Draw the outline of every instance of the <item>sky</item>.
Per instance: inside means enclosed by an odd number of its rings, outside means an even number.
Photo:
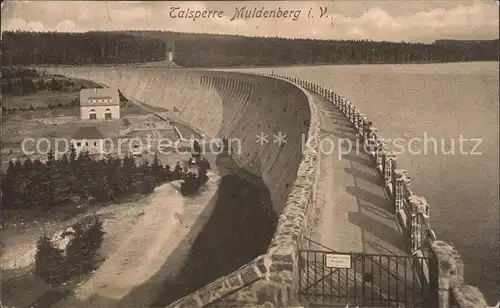
[[[376,1],[347,0],[317,1],[224,1],[210,2],[186,1],[182,2],[116,1],[12,1],[6,0],[2,5],[1,31],[17,30],[76,32],[116,30],[162,30],[182,32],[196,32],[247,35],[252,36],[292,37],[327,39],[359,39],[397,41],[408,41],[430,43],[437,39],[496,39],[499,35],[499,12],[498,1],[490,0],[446,1],[432,0],[416,1],[408,0]],[[233,17],[240,8],[289,11],[301,11],[298,18],[247,18]],[[207,10],[223,11],[220,15],[195,20],[187,18],[180,18],[178,12],[187,9],[200,11]],[[172,16],[172,7],[179,7]],[[326,10],[326,14],[320,17],[320,12]]]

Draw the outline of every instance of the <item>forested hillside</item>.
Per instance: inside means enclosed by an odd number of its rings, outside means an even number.
[[[172,50],[176,64],[183,66],[242,66],[312,64],[398,63],[422,63],[472,61],[498,61],[498,40],[484,41],[467,41],[439,40],[431,44],[400,42],[379,42],[364,40],[354,41],[272,38],[214,34],[185,33],[161,31],[118,31],[114,32],[91,32],[74,34],[62,33],[3,32],[3,64],[27,65],[32,64],[96,64],[146,62],[165,60],[167,51]]]
[[[175,56],[177,64],[185,66],[199,66],[268,65],[305,64],[344,64],[367,63],[418,63],[441,62],[478,61],[498,60],[498,42],[465,45],[453,44],[431,44],[361,41],[326,41],[273,38],[261,38],[251,37],[226,40],[206,38],[195,40],[180,39],[175,42]]]
[[[165,42],[154,38],[145,38],[121,33],[103,32],[71,33],[45,32],[2,32],[2,65],[58,64],[71,65],[128,63],[155,61],[165,60],[166,50]]]
[[[468,41],[446,40],[437,41],[432,44],[401,42],[379,42],[364,40],[322,40],[252,37],[232,35],[183,33],[160,31],[130,31],[126,33],[144,37],[148,37],[162,39],[175,50],[175,60],[177,64],[185,66],[231,66],[264,65],[317,64],[391,63],[418,63],[472,61],[491,61],[498,60],[498,40],[482,41]]]

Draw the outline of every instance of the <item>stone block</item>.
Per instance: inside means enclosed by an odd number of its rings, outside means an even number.
[[[483,294],[477,287],[473,286],[465,285],[461,285],[463,286],[453,288],[451,294],[456,305],[461,308],[483,308],[488,306]]]
[[[241,271],[240,275],[244,285],[250,284],[262,277],[262,276],[255,267],[251,266],[247,267]]]
[[[232,273],[226,277],[226,283],[227,287],[231,289],[235,288],[235,289],[240,287],[243,286],[243,282],[244,283],[239,272],[234,272]]]
[[[454,246],[443,241],[437,240],[432,243],[431,248],[434,255],[438,260],[439,272],[439,280],[440,286],[452,288],[459,287],[463,286],[464,272],[464,264],[458,251]]]

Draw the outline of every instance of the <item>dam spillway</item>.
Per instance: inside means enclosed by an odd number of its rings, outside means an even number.
[[[228,275],[215,280],[198,291],[172,304],[171,307],[204,307],[222,299],[236,307],[243,303],[262,304],[266,302],[279,306],[297,303],[300,286],[300,275],[303,265],[298,264],[304,236],[309,236],[311,225],[309,221],[316,206],[317,189],[319,157],[318,151],[319,129],[318,112],[312,92],[321,95],[348,118],[354,128],[375,142],[370,154],[377,164],[381,165],[384,182],[397,176],[402,187],[406,187],[405,174],[391,167],[392,160],[386,161],[379,155],[378,132],[373,128],[365,133],[366,120],[354,106],[325,88],[307,81],[280,76],[262,76],[223,72],[116,67],[112,68],[101,67],[97,68],[50,68],[50,72],[93,81],[119,88],[126,97],[166,109],[176,109],[176,116],[211,137],[228,137],[241,139],[241,151],[232,155],[236,166],[262,178],[270,192],[273,208],[280,217],[277,229],[267,252]],[[434,241],[433,251],[436,258],[447,266],[446,270],[439,270],[439,282],[448,283],[447,288],[439,291],[439,307],[447,307],[452,300],[459,307],[478,307],[485,302],[476,290],[463,284],[463,273],[460,269],[460,257],[453,247],[440,241]],[[287,134],[287,142],[281,146],[271,142],[259,147],[255,143],[255,135],[261,133],[272,135],[280,132]],[[425,207],[422,199],[413,198],[407,207],[416,209],[417,217],[424,217]],[[416,249],[421,238],[410,233],[410,242]],[[327,205],[334,210],[335,203]],[[394,198],[399,195],[393,190]],[[344,185],[340,179],[339,186]]]

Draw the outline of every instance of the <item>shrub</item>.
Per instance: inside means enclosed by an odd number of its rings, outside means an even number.
[[[186,172],[181,183],[181,187],[180,191],[182,195],[186,196],[191,195],[197,192],[203,185],[207,183],[208,179],[207,171],[209,167],[209,162],[205,159],[203,159],[198,166],[198,174],[196,175],[191,172]]]
[[[188,196],[193,194],[196,193],[200,186],[199,181],[195,175],[191,173],[186,173],[183,180],[181,183],[181,186],[180,191],[183,196]]]
[[[205,164],[200,164],[199,166],[197,179],[199,183],[199,186],[201,186],[205,184],[208,180],[207,171],[207,165]],[[208,161],[207,162],[208,164]]]

